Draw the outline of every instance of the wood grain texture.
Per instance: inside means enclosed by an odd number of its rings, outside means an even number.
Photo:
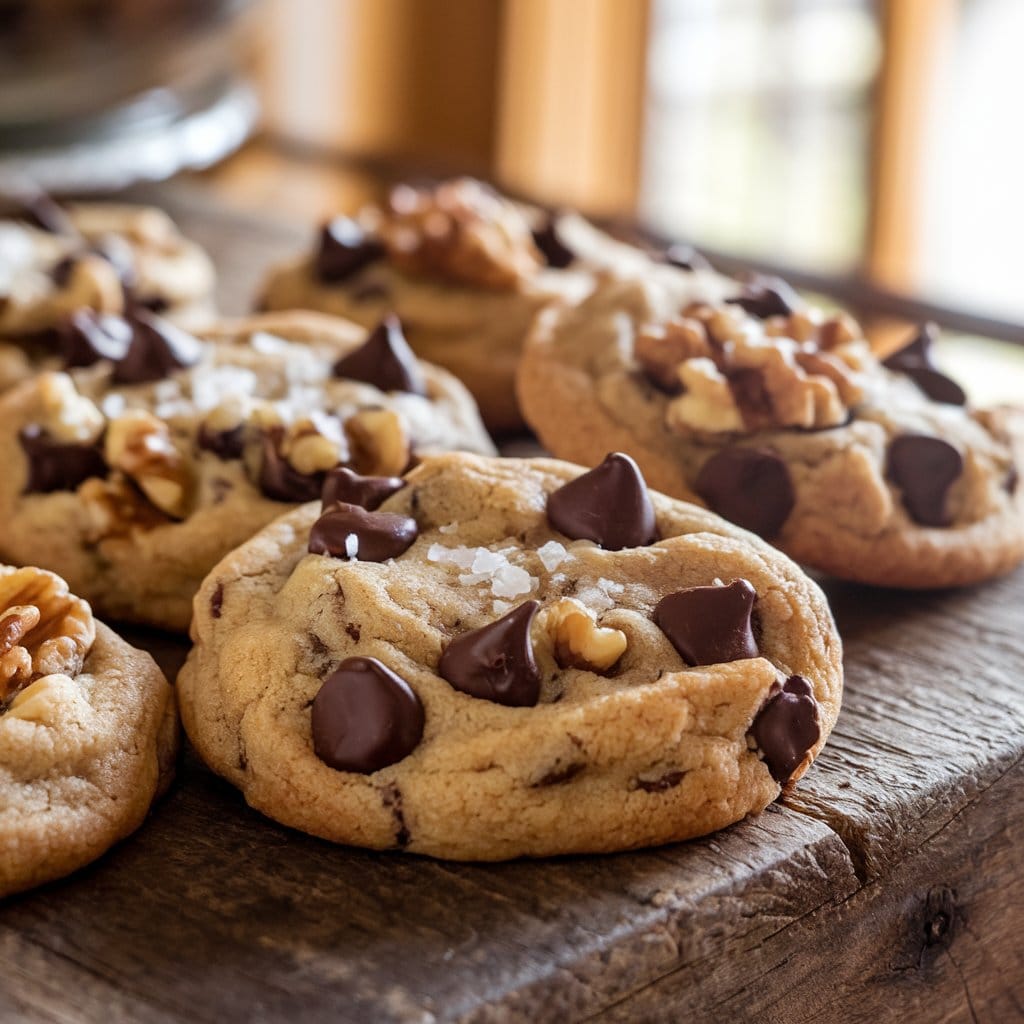
[[[1024,570],[983,588],[921,594],[885,592],[833,583],[826,585],[846,645],[847,699],[832,741],[794,794],[757,817],[704,840],[640,853],[493,865],[463,865],[339,848],[277,826],[245,807],[239,795],[186,754],[177,785],[135,837],[77,876],[0,905],[0,1021],[266,1021],[415,1022],[598,1021],[917,1022],[1006,1024],[1024,1019],[1024,791]],[[301,246],[303,229],[227,214],[181,191],[170,192],[168,206],[222,261],[227,306],[243,311],[267,260]],[[173,673],[185,652],[182,642],[148,630],[129,634]]]

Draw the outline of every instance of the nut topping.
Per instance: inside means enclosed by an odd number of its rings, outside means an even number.
[[[105,419],[100,411],[91,400],[79,394],[71,378],[65,373],[43,373],[38,379],[38,402],[39,414],[38,425],[50,440],[67,444],[92,444],[98,439],[104,429]]]
[[[95,625],[88,603],[70,594],[64,579],[40,569],[0,567],[0,650],[0,705],[5,705],[21,690],[38,677],[61,673],[72,676],[78,673],[95,639]]]
[[[510,289],[539,269],[540,259],[528,224],[515,206],[475,180],[464,178],[428,190],[400,186],[393,191],[381,221],[379,233],[395,266],[408,273],[440,276],[457,283],[492,289]]]
[[[110,422],[105,441],[105,457],[109,466],[122,472],[134,482],[157,509],[176,519],[186,516],[191,480],[186,462],[172,442],[167,424],[148,412],[141,410],[131,410]]]
[[[404,422],[400,414],[390,409],[362,409],[345,420],[344,428],[351,448],[351,461],[359,474],[375,476],[398,476],[407,468],[410,457],[410,444]]]
[[[627,649],[627,637],[621,630],[597,626],[595,613],[575,598],[564,598],[545,609],[542,617],[543,627],[552,641],[556,660],[561,668],[574,667],[597,673],[601,673],[611,669]]]

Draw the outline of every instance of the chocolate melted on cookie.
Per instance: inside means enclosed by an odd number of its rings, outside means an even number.
[[[542,226],[531,233],[534,243],[543,256],[547,266],[557,269],[563,269],[569,266],[575,259],[575,253],[564,243],[559,234],[558,227],[558,219],[556,215],[550,213]]]
[[[529,628],[540,604],[531,599],[492,623],[461,635],[451,642],[443,653],[438,666],[438,673],[456,689],[475,697],[510,706],[535,706],[540,696],[541,675],[535,659]]]
[[[960,385],[938,370],[933,362],[932,351],[939,332],[937,325],[930,322],[924,324],[905,346],[886,359],[882,364],[887,368],[910,377],[922,392],[932,400],[941,403],[962,406],[966,404],[966,395]]]
[[[782,686],[774,685],[768,698],[757,714],[750,732],[773,778],[781,785],[785,785],[820,738],[818,706],[808,681],[801,676],[795,675],[788,678]]]
[[[386,392],[400,391],[421,395],[426,393],[425,383],[417,361],[405,338],[400,321],[394,314],[389,314],[369,335],[362,346],[338,360],[333,367],[334,376],[368,383]]]
[[[370,236],[358,222],[350,218],[339,216],[328,221],[321,229],[318,248],[314,258],[314,268],[316,275],[321,282],[330,284],[339,283],[348,279],[370,264],[384,258],[385,250],[382,244]]]
[[[747,580],[738,579],[726,586],[693,587],[667,595],[655,607],[653,619],[689,666],[709,665],[756,657],[760,654],[752,631],[751,616],[757,593]]]
[[[376,510],[382,502],[405,486],[406,482],[400,477],[378,476],[363,476],[346,467],[339,467],[329,470],[325,478],[321,494],[322,505],[325,512],[333,503],[342,503],[356,505],[371,511]]]
[[[598,467],[571,481],[549,495],[547,505],[547,515],[550,525],[570,538],[591,540],[607,550],[646,546],[659,539],[654,511],[643,476],[632,458],[622,453],[610,453]]]
[[[742,527],[769,539],[778,534],[794,507],[795,493],[788,469],[781,458],[767,449],[733,447],[721,450],[705,462],[696,479],[694,489],[712,510]]]
[[[369,562],[380,562],[400,556],[414,543],[418,535],[418,526],[414,518],[392,513],[370,511],[356,505],[337,502],[326,510],[311,528],[308,549],[312,553]]]
[[[947,496],[950,488],[963,473],[964,459],[960,452],[949,443],[928,435],[907,434],[894,438],[890,444],[886,471],[888,478],[900,489],[903,505],[912,519],[921,525],[933,527],[946,527],[952,524],[952,517],[947,507]]]
[[[329,766],[337,770],[369,774],[402,760],[415,749],[421,740],[424,726],[424,711],[421,702],[408,683],[375,658],[353,657],[342,661],[337,670],[325,680],[312,704],[311,725],[314,749],[318,757]]]
[[[25,493],[46,493],[63,490],[73,490],[85,480],[91,477],[106,477],[107,468],[98,445],[72,444],[53,441],[35,424],[24,428],[19,435],[19,440],[28,462],[28,476]]]

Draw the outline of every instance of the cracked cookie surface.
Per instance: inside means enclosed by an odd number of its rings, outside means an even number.
[[[63,372],[47,372],[0,397],[0,446],[8,471],[0,481],[0,504],[5,524],[0,549],[10,561],[40,564],[59,572],[105,616],[186,630],[194,593],[210,568],[226,553],[285,510],[319,495],[326,471],[345,464],[363,473],[399,474],[423,451],[461,447],[489,454],[493,449],[467,391],[446,372],[415,360],[402,339],[400,324],[390,321],[371,334],[355,325],[317,314],[278,314],[210,324],[199,339],[150,314],[137,312],[128,319],[77,312],[71,320]]]
[[[931,362],[932,328],[926,327],[899,353],[880,363],[849,317],[823,315],[784,291],[783,283],[749,288],[748,296],[720,303],[631,281],[609,280],[583,303],[543,312],[526,347],[517,385],[524,413],[546,447],[556,455],[589,465],[611,446],[632,453],[654,487],[700,502],[763,536],[800,561],[840,577],[873,584],[914,588],[969,584],[1008,571],[1024,557],[1024,494],[1016,471],[1024,453],[1023,416],[1010,410],[979,411],[966,404],[964,393]]]
[[[455,373],[476,397],[486,424],[493,430],[504,431],[523,427],[514,394],[514,375],[523,341],[537,312],[554,299],[580,300],[591,290],[597,277],[613,267],[620,274],[675,276],[679,270],[655,264],[646,253],[612,239],[572,213],[550,216],[507,200],[477,181],[459,178],[425,190],[399,186],[384,205],[363,210],[356,219],[339,217],[325,225],[313,252],[271,271],[259,301],[268,309],[306,308],[332,313],[369,326],[393,309],[405,322],[410,343],[417,353]],[[707,288],[731,289],[726,280],[700,268]]]
[[[626,849],[698,836],[761,810],[805,770],[826,740],[839,710],[842,686],[841,645],[822,593],[786,556],[702,508],[649,492],[630,459],[613,454],[592,474],[558,460],[489,459],[456,453],[427,458],[370,510],[333,499],[290,512],[221,561],[196,596],[192,652],[177,681],[187,733],[206,763],[238,787],[251,805],[285,824],[343,843],[473,860]]]
[[[25,208],[15,208],[8,217],[0,217],[0,391],[24,379],[60,347],[57,330],[65,317],[82,307],[102,313],[120,314],[138,305],[180,322],[195,322],[210,316],[215,275],[209,259],[200,247],[182,236],[170,218],[157,208],[110,203],[85,203],[60,206],[40,196]]]
[[[178,742],[178,725],[172,689],[149,655],[134,649],[104,625],[94,621],[88,604],[70,593],[63,579],[42,570],[0,566],[0,897],[58,878],[92,861],[142,824],[153,799],[171,782]]]

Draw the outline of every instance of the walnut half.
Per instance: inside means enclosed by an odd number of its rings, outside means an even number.
[[[555,659],[562,668],[573,667],[599,673],[609,671],[621,657],[627,648],[627,637],[621,630],[598,626],[594,612],[575,598],[564,598],[543,610],[542,627],[553,643]]]
[[[0,567],[0,705],[5,705],[21,690],[35,679],[59,673],[74,676],[79,672],[95,638],[95,623],[88,603],[70,594],[66,582],[54,574],[40,569]]]

